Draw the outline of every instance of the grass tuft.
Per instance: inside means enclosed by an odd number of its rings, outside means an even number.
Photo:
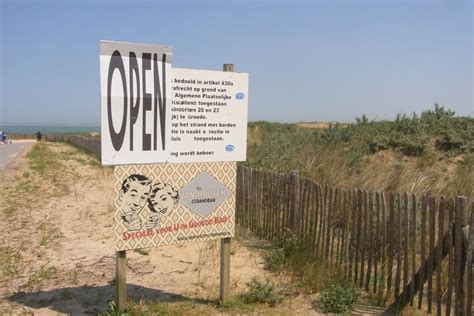
[[[22,257],[21,252],[21,247],[17,249],[12,249],[8,247],[0,247],[0,261],[2,268],[2,272],[3,276],[8,277],[13,277],[18,276],[20,271],[19,268]]]
[[[272,307],[275,306],[283,301],[283,296],[277,293],[274,285],[268,279],[264,282],[259,281],[255,277],[246,285],[250,286],[248,292],[242,295],[242,299],[244,303],[251,304],[259,303],[262,304],[267,304]]]
[[[54,278],[55,277],[57,272],[57,268],[53,266],[43,265],[41,268],[28,278],[28,280],[24,286],[25,287],[31,289],[32,287],[41,285],[43,282]]]

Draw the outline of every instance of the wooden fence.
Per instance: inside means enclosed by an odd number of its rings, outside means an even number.
[[[285,229],[290,229],[302,243],[312,248],[315,257],[323,258],[330,264],[339,266],[342,272],[362,288],[373,293],[381,301],[391,302],[386,314],[394,314],[407,304],[439,314],[472,315],[473,275],[472,257],[474,240],[474,205],[468,205],[468,199],[464,197],[449,199],[443,197],[421,196],[412,193],[378,192],[328,187],[294,173],[290,174],[279,174],[252,169],[239,165],[237,177],[237,204],[236,221],[262,237],[275,241],[283,237]]]
[[[47,141],[57,142],[55,141],[63,142],[67,142],[73,144],[91,154],[95,156],[100,160],[101,158],[101,140],[98,138],[89,138],[82,136],[78,135],[64,134],[48,134],[44,136]]]

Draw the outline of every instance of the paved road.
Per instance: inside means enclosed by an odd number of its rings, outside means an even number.
[[[29,146],[36,141],[33,140],[29,141],[25,141],[21,140],[23,141],[14,141],[12,142],[14,143],[5,145],[6,144],[0,144],[0,171],[4,170],[8,164],[12,161]]]

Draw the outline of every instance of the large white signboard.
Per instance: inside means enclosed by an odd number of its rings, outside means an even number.
[[[171,47],[103,41],[100,48],[102,165],[144,164],[168,162],[172,163],[242,161],[246,160],[248,93],[248,74],[242,73],[171,68],[172,51]]]
[[[247,120],[248,104],[248,73],[240,73],[173,68],[171,87],[172,94],[171,103],[171,127],[170,131],[171,137],[170,162],[205,162],[228,161],[246,161]]]
[[[246,160],[248,93],[248,74],[242,73],[171,68],[172,51],[171,47],[105,41],[101,41],[100,53],[102,165],[116,165],[114,171],[116,178],[115,224],[116,250],[123,250],[200,240],[206,240],[234,236],[236,175],[236,161]]]
[[[101,41],[100,46],[101,115],[102,164],[107,165],[132,164],[163,162],[168,159],[170,151],[170,133],[169,129],[171,114],[169,102],[171,93],[169,86],[171,69],[172,47]]]

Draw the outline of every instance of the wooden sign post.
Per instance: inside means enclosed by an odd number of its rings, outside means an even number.
[[[230,271],[230,248],[231,238],[221,238],[221,251],[220,274],[220,305],[227,303],[229,297]],[[223,72],[233,72],[234,69],[233,64],[223,64]]]
[[[126,290],[126,251],[117,251],[116,254],[116,307],[118,311],[124,311],[126,308],[126,301],[127,297]]]

